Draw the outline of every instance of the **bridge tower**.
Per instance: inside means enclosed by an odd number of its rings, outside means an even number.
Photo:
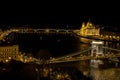
[[[104,45],[103,41],[92,41],[91,45],[92,44],[91,56],[97,57],[98,56],[104,56],[103,51],[103,43]]]

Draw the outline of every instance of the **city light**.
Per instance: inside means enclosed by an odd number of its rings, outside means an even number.
[[[13,69],[14,68],[19,69],[20,66],[20,73],[23,73],[28,70],[27,75],[31,73],[30,72],[34,74],[35,77],[37,73],[37,78],[38,80],[42,77],[48,78],[52,80],[53,79],[58,79],[65,80],[63,79],[72,80],[71,74],[75,76],[76,78],[76,75],[81,76],[79,75],[87,76],[87,77],[92,75],[92,76],[99,77],[101,76],[99,72],[95,72],[98,70],[102,70],[100,71],[104,70],[100,68],[101,66],[106,65],[110,68],[109,64],[118,68],[120,60],[119,61],[120,55],[120,42],[119,44],[120,39],[120,35],[113,32],[110,33],[106,32],[101,32],[100,27],[98,27],[90,22],[85,23],[87,24],[83,23],[81,28],[79,29],[73,29],[69,30],[63,29],[24,29],[24,32],[22,28],[20,29],[12,29],[1,32],[0,37],[1,44],[0,49],[0,62],[6,65],[6,66],[0,68],[1,73],[6,73]],[[10,36],[12,32],[15,35],[19,35],[17,36],[13,36],[14,38],[17,42],[8,41],[8,37],[7,39],[5,35]],[[21,66],[17,65],[17,68],[12,62],[12,67],[11,65],[11,61],[14,61],[12,60],[20,62]],[[70,71],[69,68],[70,66],[77,68],[82,73],[78,72],[74,73],[74,71],[75,71],[73,67]],[[26,34],[28,37],[28,39],[25,38]],[[62,68],[66,67],[63,69],[58,68],[62,66]],[[117,75],[120,71],[116,71]],[[83,44],[86,46],[81,46],[81,44]],[[17,72],[17,70],[16,70],[12,72]],[[21,36],[25,35],[24,38]],[[97,78],[101,80],[103,79],[99,78]],[[10,43],[8,45],[7,41],[8,42]],[[15,64],[19,64],[20,63],[15,63]],[[32,66],[32,67],[29,66],[33,65]],[[69,69],[68,70],[68,71],[65,70]],[[37,39],[36,37],[37,34]],[[22,38],[17,38],[20,37]],[[23,46],[26,45],[28,46]],[[73,72],[69,72],[72,71],[73,71]]]
[[[92,44],[103,44],[103,41],[92,41]]]

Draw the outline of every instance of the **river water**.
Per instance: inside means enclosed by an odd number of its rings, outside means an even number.
[[[68,54],[76,52],[87,49],[88,48],[92,45],[90,44],[86,44],[80,41],[80,39],[71,34],[46,34],[48,33],[44,34],[44,33],[35,34],[31,33],[33,34],[17,34],[14,40],[15,40],[14,42],[20,46],[20,51],[24,52],[33,56],[37,58],[42,58],[49,59],[49,57],[59,57]],[[53,65],[57,65],[57,67],[63,66],[66,70],[70,71],[68,67],[72,67],[78,69],[76,70],[82,71],[82,72],[85,76],[89,76],[92,80],[120,80],[120,66],[113,63],[112,66],[110,66],[106,64],[104,64],[102,68],[100,67],[95,68],[90,66],[89,60],[88,62],[82,61],[78,61],[80,62],[71,62],[67,63],[55,64]],[[111,47],[114,48],[120,49],[120,43],[112,42],[105,42],[105,46]],[[67,69],[66,67],[67,65]]]

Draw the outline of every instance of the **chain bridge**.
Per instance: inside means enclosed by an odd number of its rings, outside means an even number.
[[[57,63],[68,62],[74,61],[87,60],[102,60],[107,59],[112,61],[119,62],[120,58],[120,50],[118,49],[116,49],[108,47],[103,46],[103,42],[99,41],[94,41],[90,44],[92,44],[92,46],[85,50],[78,52],[69,54],[61,57],[55,58],[51,58],[51,59],[46,61],[47,64]]]
[[[34,57],[32,61],[36,64],[40,65],[45,64],[51,64],[58,63],[69,62],[80,61],[91,60],[95,61],[93,60],[104,60],[106,59],[110,61],[116,62],[120,62],[120,50],[118,49],[116,49],[104,46],[104,42],[102,41],[92,41],[91,46],[88,48],[82,51],[80,51],[69,54],[59,57],[54,58],[50,58],[49,60],[40,61],[42,60],[35,58]],[[27,59],[27,56],[24,56],[25,59]]]

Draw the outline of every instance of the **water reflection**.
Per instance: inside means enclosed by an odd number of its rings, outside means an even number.
[[[82,42],[79,46],[79,50],[84,50],[90,47],[92,45],[88,44],[83,44]]]
[[[91,68],[90,71],[90,75],[93,79],[94,80],[120,80],[120,75],[119,77],[120,73],[120,68],[112,68],[106,69],[102,69],[96,68],[98,69],[94,68]]]
[[[76,67],[81,71],[82,71],[84,75],[91,78],[91,80],[120,80],[120,75],[119,77],[120,73],[120,69],[118,65],[116,68],[115,63],[114,64],[110,63],[112,64],[104,64],[106,63],[102,64],[95,63],[93,67],[93,63],[91,67],[90,64],[91,66],[91,61],[86,61],[88,62],[84,61],[86,62],[79,62],[79,65]],[[98,60],[97,62],[102,62]],[[101,65],[103,66],[100,66]]]

